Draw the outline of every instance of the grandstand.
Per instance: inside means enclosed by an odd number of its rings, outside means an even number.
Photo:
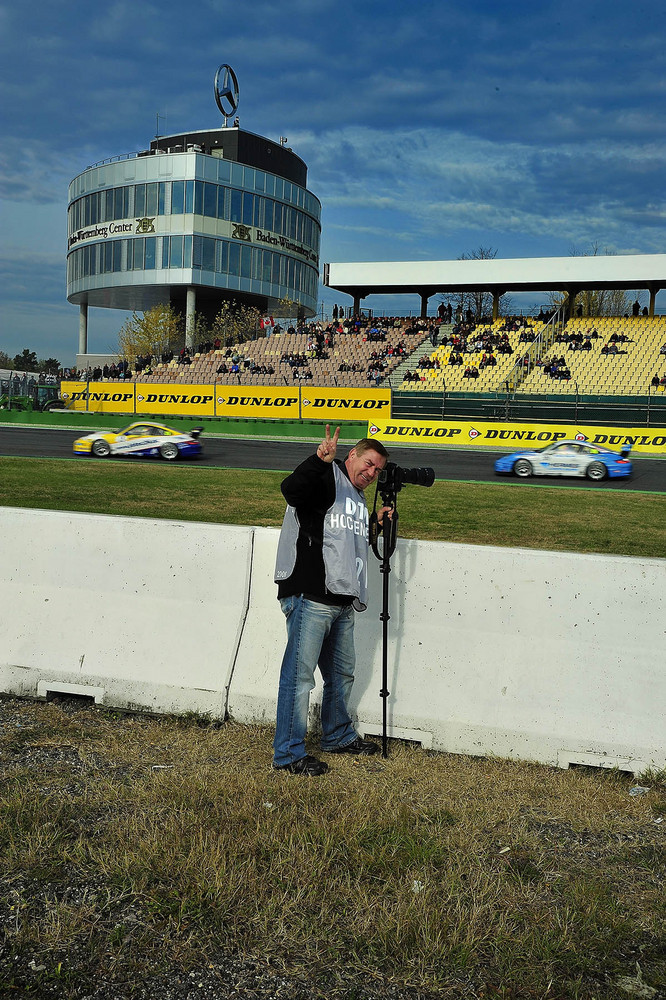
[[[537,321],[527,320],[527,326],[511,330],[505,319],[475,327],[462,350],[463,365],[450,365],[451,355],[457,351],[449,342],[428,353],[424,361],[436,363],[434,368],[418,365],[415,370],[419,381],[402,381],[400,388],[404,390],[435,392],[502,392],[508,389],[527,394],[600,395],[634,396],[666,391],[666,383],[656,387],[651,383],[656,374],[660,379],[666,376],[666,355],[659,352],[666,340],[666,316],[642,317],[618,317],[572,318],[559,330]],[[495,353],[496,365],[480,369],[481,360],[488,349],[469,349],[483,337],[496,341],[501,331],[506,333],[512,353],[504,355]],[[572,334],[590,342],[590,349],[573,349]],[[552,358],[563,359],[564,363],[555,375],[549,370]],[[465,378],[465,371],[471,367],[480,368],[478,378]],[[526,327],[535,337],[529,343],[523,340]],[[614,347],[618,353],[605,353]]]
[[[411,319],[389,320],[370,322],[358,332],[344,332],[334,324],[325,330],[317,330],[314,324],[298,332],[285,332],[231,346],[192,355],[189,364],[183,364],[180,358],[154,365],[150,375],[135,371],[132,381],[145,383],[291,385],[304,381],[312,385],[366,388],[385,383],[395,370],[421,346],[429,333],[424,323],[418,327]],[[235,357],[238,372],[218,372],[219,367],[233,367]],[[380,362],[384,368],[372,368],[373,362]],[[321,342],[318,346],[316,336],[318,331]]]
[[[385,318],[332,324],[312,323],[255,340],[192,354],[187,365],[178,357],[126,375],[124,379],[139,383],[268,386],[392,388],[392,412],[397,419],[440,419],[444,414],[465,419],[581,420],[648,423],[663,420],[666,415],[666,353],[660,351],[666,340],[666,316],[571,318],[565,325],[558,315],[547,322],[529,317],[506,317],[467,328],[439,324],[434,320]],[[493,355],[495,363],[483,367],[483,355]],[[465,377],[466,368],[478,370],[477,378]],[[98,373],[86,372],[82,379],[96,380]],[[461,364],[450,364],[452,355],[460,355]],[[384,368],[371,369],[378,359]],[[439,345],[431,343],[436,330]]]

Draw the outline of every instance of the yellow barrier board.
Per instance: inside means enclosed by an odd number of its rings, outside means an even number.
[[[321,420],[325,422],[339,422],[347,420],[361,421],[372,415],[373,419],[390,417],[391,409],[391,394],[389,389],[379,390],[340,388],[320,388],[302,385],[301,390],[301,417],[305,420]]]
[[[632,452],[639,454],[663,454],[666,450],[666,428],[589,426],[585,425],[538,424],[497,422],[445,421],[400,421],[387,419],[370,421],[368,427],[368,437],[380,439],[388,448],[391,444],[443,446],[488,447],[501,448],[508,453],[522,449],[539,448],[559,440],[572,440],[585,441],[618,451],[625,442],[632,444]]]
[[[149,383],[136,383],[136,414],[149,414],[195,416],[213,416],[215,412],[215,387],[209,384],[205,385],[190,384],[172,385]]]
[[[67,409],[93,412],[123,414],[127,413],[134,414],[135,387],[133,383],[85,382],[61,382],[61,397]]]
[[[215,412],[217,416],[272,419],[299,419],[299,387],[250,386],[216,385],[215,390]]]

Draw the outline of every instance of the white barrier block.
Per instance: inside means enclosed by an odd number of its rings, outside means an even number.
[[[664,560],[562,553],[400,540],[392,560],[388,657],[389,725],[405,730],[423,730],[436,748],[458,753],[493,754],[558,764],[565,750],[575,757],[584,751],[646,761],[661,767],[666,763],[666,733],[662,711],[666,696],[666,673],[663,669],[666,564]],[[357,625],[357,679],[352,697],[360,728],[367,733],[381,732],[381,624],[376,600]],[[382,591],[375,577],[374,594]]]
[[[5,508],[0,513],[0,605],[5,623],[0,636],[0,688],[7,693],[31,696],[62,683],[104,688],[104,704],[163,713],[191,711],[225,716],[226,692],[247,607],[247,592],[251,555],[251,528],[196,523]]]

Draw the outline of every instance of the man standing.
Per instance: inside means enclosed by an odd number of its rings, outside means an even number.
[[[276,769],[314,777],[326,773],[329,765],[306,753],[305,746],[310,691],[314,686],[314,671],[318,664],[324,682],[321,713],[322,733],[321,747],[324,752],[368,755],[378,751],[378,745],[361,739],[354,730],[347,706],[354,678],[355,657],[353,633],[355,610],[366,610],[369,513],[362,492],[376,480],[389,455],[380,442],[364,438],[350,450],[345,462],[335,461],[340,427],[331,438],[330,426],[326,424],[326,436],[313,454],[280,484],[287,506],[278,546],[275,575],[281,607],[286,618],[287,642],[280,673],[273,765]],[[392,514],[385,506],[377,513],[380,523],[385,513]]]

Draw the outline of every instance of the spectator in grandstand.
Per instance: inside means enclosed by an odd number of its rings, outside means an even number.
[[[632,310],[632,315],[635,317],[639,316],[640,308],[640,304],[638,300],[637,300],[633,303]]]
[[[666,386],[666,375],[664,375],[660,380],[659,384],[661,385],[659,386]]]
[[[591,341],[588,336],[588,338],[583,343],[581,349],[587,351],[591,350],[592,346]]]
[[[662,355],[666,355],[666,343],[664,343],[661,347],[659,352],[661,356]]]
[[[655,374],[651,381],[651,385],[655,387],[659,386],[660,382],[659,375]]]

